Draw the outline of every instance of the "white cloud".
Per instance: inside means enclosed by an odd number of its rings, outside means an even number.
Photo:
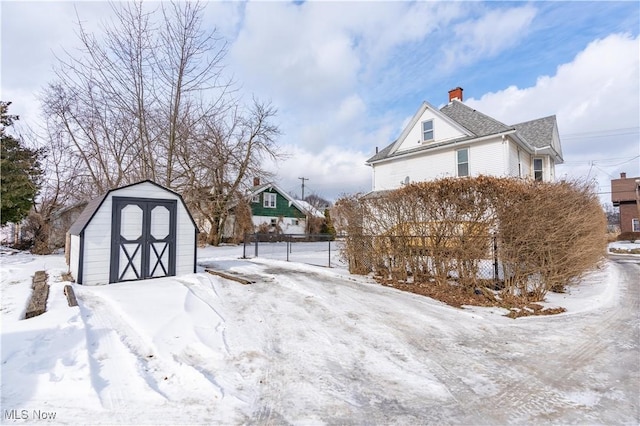
[[[364,164],[369,155],[352,149],[348,147],[342,147],[333,145],[327,146],[319,152],[311,152],[298,145],[284,147],[291,157],[271,166],[270,170],[276,174],[276,183],[284,189],[300,196],[301,184],[299,177],[310,178],[306,183],[305,195],[315,193],[327,199],[334,200],[343,194],[369,191],[371,187],[371,169]]]
[[[491,11],[476,19],[471,19],[457,24],[454,28],[454,41],[445,48],[445,69],[449,69],[455,66],[467,65],[474,62],[479,58],[493,57],[505,50],[518,44],[528,32],[531,23],[536,15],[536,9],[529,5],[510,9],[500,9]]]
[[[622,34],[614,34],[600,40],[593,41],[570,62],[559,66],[554,76],[539,76],[535,86],[521,89],[511,86],[504,90],[483,95],[479,100],[471,99],[464,102],[509,124],[553,114],[557,115],[561,133],[574,133],[633,127],[638,127],[640,123],[640,38]]]
[[[464,11],[460,5],[431,2],[406,3],[402,2],[365,3],[359,2],[308,2],[298,5],[291,3],[271,3],[250,3],[246,5],[243,26],[231,49],[230,59],[241,80],[250,91],[277,93],[275,101],[280,104],[296,104],[296,108],[315,109],[325,107],[353,93],[362,73],[371,73],[376,64],[385,65],[394,49],[405,43],[423,40],[432,31],[447,24]]]
[[[593,180],[602,193],[603,202],[609,197],[609,180],[618,177],[620,172],[625,171],[630,176],[640,176],[640,141],[639,137],[640,117],[640,38],[624,34],[613,34],[605,38],[593,41],[570,62],[558,66],[555,75],[538,77],[535,86],[520,89],[513,85],[501,91],[485,94],[478,100],[472,98],[465,101],[466,104],[508,124],[512,124],[553,114],[557,116],[558,126],[562,143],[565,164],[558,167],[557,174],[570,178]]]

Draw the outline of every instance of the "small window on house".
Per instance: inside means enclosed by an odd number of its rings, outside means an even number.
[[[433,120],[430,120],[422,122],[422,140],[423,142],[430,141],[434,139],[433,122]]]
[[[537,181],[542,181],[543,179],[543,162],[542,158],[534,158],[533,162],[534,164],[534,179]]]
[[[275,193],[264,193],[264,199],[263,206],[266,208],[276,208],[276,202],[277,194]]]
[[[640,232],[640,220],[637,218],[633,218],[632,221],[632,232]]]
[[[456,151],[457,161],[457,176],[460,177],[469,176],[469,169],[468,158],[469,150],[470,149],[467,148]]]
[[[291,225],[297,226],[298,224],[299,226],[299,220],[294,218],[295,219],[291,219]]]
[[[277,225],[277,219],[273,218],[272,218],[270,222],[270,224],[273,228],[274,227]]]
[[[260,195],[258,194],[259,195],[254,195],[252,198],[252,203],[259,203],[260,201]]]

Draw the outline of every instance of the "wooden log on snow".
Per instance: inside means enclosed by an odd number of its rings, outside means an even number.
[[[45,271],[36,271],[32,279],[32,289],[35,289],[37,283],[46,283],[48,278],[48,276]]]
[[[65,285],[64,290],[64,294],[66,295],[68,303],[68,306],[72,307],[74,306],[78,306],[77,300],[75,294],[71,285]]]
[[[217,271],[210,269],[205,269],[205,271],[213,275],[216,275],[226,279],[235,281],[240,283],[244,285],[252,284],[255,282],[240,277],[231,275],[218,271]]]
[[[35,284],[35,285],[29,304],[25,313],[25,320],[42,314],[46,311],[46,305],[49,293],[49,285],[45,282],[39,282]]]

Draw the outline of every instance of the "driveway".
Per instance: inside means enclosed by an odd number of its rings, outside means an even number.
[[[638,258],[612,257],[606,268],[608,273],[618,277],[617,290],[608,295],[612,299],[600,307],[580,313],[512,320],[483,310],[459,310],[422,297],[371,284],[365,285],[350,278],[282,266],[253,265],[253,278],[263,277],[264,286],[258,282],[254,288],[259,294],[249,302],[232,308],[258,317],[264,332],[264,374],[254,412],[247,421],[258,423],[278,423],[314,421],[355,424],[372,423],[535,424],[551,423],[598,424],[637,424],[640,419],[638,402],[640,395],[640,327],[639,290],[640,262]]]

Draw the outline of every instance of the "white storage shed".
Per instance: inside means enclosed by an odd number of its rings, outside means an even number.
[[[197,241],[198,229],[181,196],[147,179],[141,182],[111,190],[103,196],[91,201],[70,228],[66,247],[69,271],[78,284],[95,285],[194,273],[196,269]]]

